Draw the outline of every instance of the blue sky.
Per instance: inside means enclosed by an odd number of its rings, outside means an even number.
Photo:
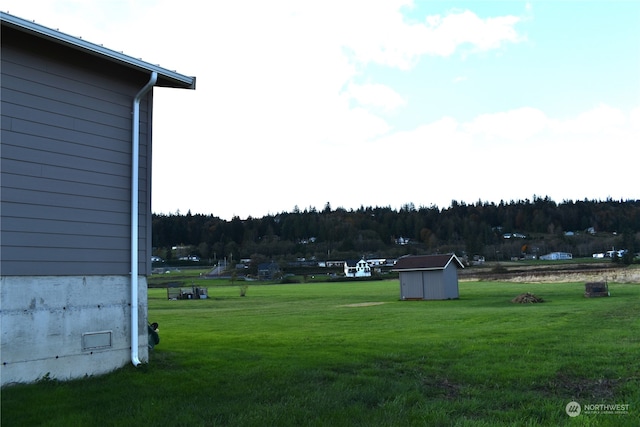
[[[210,213],[223,218],[257,216],[305,208],[378,206],[448,206],[452,200],[468,202],[528,199],[547,195],[556,201],[590,199],[640,199],[637,146],[640,139],[640,2],[630,1],[338,1],[309,2],[293,1],[204,2],[185,0],[177,7],[175,1],[3,0],[2,9],[16,15],[197,78],[196,92],[155,88],[153,210],[158,213]]]

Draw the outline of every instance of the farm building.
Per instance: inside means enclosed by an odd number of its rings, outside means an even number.
[[[1,311],[2,385],[34,381],[45,376],[61,380],[109,372],[130,362],[137,366],[148,359],[147,276],[151,270],[151,163],[153,92],[154,86],[195,89],[195,78],[185,76],[11,15],[0,13],[2,46],[1,65],[2,150],[1,155]]]
[[[258,276],[260,280],[273,280],[281,275],[281,271],[280,267],[277,263],[272,261],[273,262],[261,263],[258,266]]]
[[[399,272],[400,288],[400,299],[405,300],[435,300],[454,299],[459,297],[457,268],[464,268],[462,262],[453,254],[445,255],[407,256],[399,258],[393,270]]]
[[[346,277],[371,277],[371,269],[367,261],[363,258],[359,260],[348,260],[344,262],[344,273]]]
[[[571,253],[561,252],[554,252],[540,256],[540,260],[568,260],[572,259],[572,255]]]

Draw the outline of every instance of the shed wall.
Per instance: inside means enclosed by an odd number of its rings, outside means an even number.
[[[445,268],[442,275],[443,279],[444,291],[444,296],[446,299],[459,298],[458,272],[456,267],[451,264],[446,268]]]
[[[452,299],[459,298],[458,278],[456,266],[451,265],[443,270],[417,271],[403,271],[399,273],[400,287],[400,299],[414,299],[435,300]]]
[[[2,27],[1,79],[2,139],[1,176],[2,191],[0,228],[2,243],[0,256],[2,276],[67,275],[127,275],[130,268],[131,111],[133,97],[149,78],[143,74],[126,71],[108,62],[94,59],[88,61],[78,53],[39,39],[21,36],[14,30]],[[141,273],[150,273],[151,236],[150,187],[152,97],[150,93],[141,104],[139,223],[139,269]]]
[[[401,299],[421,299],[424,297],[423,286],[423,280],[421,272],[414,272],[411,271],[407,272],[399,272]]]
[[[424,299],[431,300],[435,300],[446,299],[444,286],[445,287],[444,279],[442,270],[436,270],[434,271],[426,271],[422,272],[423,279],[424,293]]]

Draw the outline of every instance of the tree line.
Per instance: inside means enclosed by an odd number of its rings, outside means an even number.
[[[496,203],[479,201],[473,204],[454,201],[446,208],[415,206],[409,203],[396,210],[389,207],[361,207],[357,209],[332,208],[328,202],[321,211],[311,207],[255,218],[224,220],[213,215],[195,214],[153,214],[152,227],[153,253],[169,261],[183,255],[197,255],[210,264],[222,259],[233,262],[248,258],[286,261],[348,259],[363,256],[370,258],[393,258],[408,254],[453,253],[463,256],[482,256],[489,260],[500,260],[528,254],[542,254],[554,251],[572,252],[575,258],[613,249],[628,249],[632,254],[640,249],[636,243],[640,233],[640,200],[592,200],[555,202],[548,197],[534,197],[532,199]]]

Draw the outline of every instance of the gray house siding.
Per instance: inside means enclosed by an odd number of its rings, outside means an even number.
[[[150,272],[151,234],[151,158],[152,90],[140,102],[138,188],[138,277],[132,277],[131,255],[132,115],[134,97],[157,75],[157,86],[195,89],[195,79],[135,59],[13,16],[0,12],[2,27],[1,84],[0,219],[0,261],[1,385],[34,381],[46,375],[60,380],[109,372],[131,361],[135,366],[148,360],[147,331],[147,276]]]
[[[17,37],[15,31],[3,26],[1,67],[2,151],[1,169],[2,199],[0,208],[2,213],[0,266],[3,276],[40,275],[127,275],[130,268],[131,110],[132,98],[146,82],[148,75],[124,70],[106,61],[95,59],[88,61],[77,52],[37,38]],[[141,104],[139,223],[139,271],[144,274],[150,273],[151,235],[150,197],[152,98],[151,92]]]

